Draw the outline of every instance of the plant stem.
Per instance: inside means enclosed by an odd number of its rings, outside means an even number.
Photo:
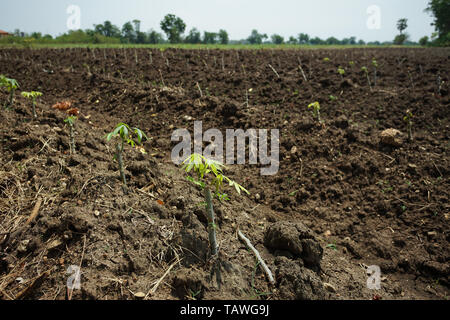
[[[321,122],[320,111],[317,109],[315,109],[315,115],[318,121]]]
[[[408,137],[409,141],[412,141],[413,140],[412,133],[412,124],[409,120],[408,125]]]
[[[69,127],[70,146],[70,152],[71,154],[75,154],[76,153],[75,149],[74,134],[74,125],[72,124],[70,124]]]
[[[251,243],[249,239],[239,230],[238,231],[238,235],[241,240],[246,244],[249,249],[253,252],[261,266],[266,274],[268,278],[270,283],[274,284],[275,282],[271,271],[266,264],[258,251]]]
[[[13,105],[14,99],[15,89],[12,89],[11,88],[9,101],[6,107],[9,108]]]
[[[249,101],[248,90],[246,87],[246,108],[249,108]]]
[[[123,159],[123,147],[124,143],[122,139],[122,142],[117,144],[116,147],[116,157],[118,161],[119,165],[120,176],[123,184],[123,189],[125,194],[128,194],[128,190],[127,186],[126,177],[124,172]]]
[[[203,98],[203,94],[200,86],[198,82],[196,84],[198,88],[200,95],[201,98]]]
[[[207,187],[204,188],[206,203],[207,203],[207,207],[208,225],[209,239],[211,250],[211,255],[213,256],[217,254],[218,250],[217,242],[216,237],[216,230],[215,219],[212,201],[212,197],[210,189]]]
[[[36,100],[37,99],[33,98],[32,105],[33,117],[36,118],[37,118],[36,109]]]
[[[372,87],[369,75],[370,74],[366,73],[367,78],[370,89],[371,91],[372,89]]]
[[[377,70],[375,67],[374,74],[374,86],[376,86],[377,80]]]

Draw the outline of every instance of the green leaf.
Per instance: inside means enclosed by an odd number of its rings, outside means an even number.
[[[234,182],[233,184],[238,194],[241,195],[241,191],[239,187],[239,185]]]
[[[202,189],[205,188],[206,185],[204,184],[206,183],[196,180],[193,178],[189,176],[187,176],[186,179],[191,182],[198,186],[200,186]]]
[[[189,163],[186,168],[186,172],[189,173],[192,169],[194,166],[194,164],[193,163]]]
[[[142,137],[142,133],[141,130],[140,130],[136,128],[135,130],[135,134],[136,133],[138,138],[138,142],[141,143],[143,135]]]
[[[121,135],[122,139],[125,139],[123,140],[127,139],[129,131],[128,130],[127,126],[122,126],[121,129]]]

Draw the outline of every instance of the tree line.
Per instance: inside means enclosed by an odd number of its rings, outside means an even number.
[[[334,37],[323,39],[311,36],[305,33],[301,33],[296,36],[291,36],[287,39],[278,34],[269,35],[259,33],[255,28],[246,39],[238,40],[230,40],[227,31],[222,29],[217,32],[206,31],[202,33],[196,28],[192,28],[185,36],[186,24],[181,18],[169,13],[160,23],[160,27],[165,35],[152,29],[147,32],[141,32],[141,20],[135,20],[127,22],[120,28],[109,21],[94,25],[93,29],[70,31],[55,38],[50,35],[43,35],[37,31],[29,34],[15,30],[12,37],[1,38],[0,42],[21,42],[25,38],[28,42],[57,43],[76,43],[97,44],[101,43],[110,44],[161,44],[165,43],[178,44],[184,43],[191,44],[248,44],[252,45],[271,44],[279,45],[283,44],[300,45],[388,45],[418,44],[409,40],[409,35],[405,31],[408,26],[408,21],[405,17],[397,21],[397,28],[400,33],[391,42],[382,42],[376,41],[367,43],[363,40],[358,40],[354,37],[345,38],[340,40]],[[435,45],[450,46],[450,0],[431,0],[425,10],[434,16],[433,24],[436,30],[430,38],[426,36],[420,39],[419,45]]]

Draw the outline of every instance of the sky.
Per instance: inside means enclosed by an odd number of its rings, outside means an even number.
[[[435,31],[432,25],[433,18],[424,11],[429,0],[262,0],[38,0],[16,0],[12,1],[2,1],[0,8],[0,30],[11,31],[18,29],[25,32],[37,31],[55,36],[69,31],[67,20],[72,16],[66,12],[69,6],[76,5],[80,10],[81,29],[92,29],[94,24],[98,24],[108,20],[120,27],[126,22],[136,19],[141,20],[141,32],[153,29],[160,31],[160,22],[166,14],[171,13],[183,19],[187,26],[186,33],[194,27],[202,31],[217,31],[224,28],[229,34],[231,40],[247,39],[253,29],[269,35],[276,33],[284,36],[286,40],[291,36],[296,36],[301,32],[324,39],[333,36],[339,39],[353,36],[366,41],[392,41],[397,34],[396,23],[400,18],[408,18],[408,28],[406,32],[410,34],[411,40],[417,41],[425,35],[430,36]]]

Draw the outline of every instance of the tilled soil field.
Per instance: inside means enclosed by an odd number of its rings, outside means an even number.
[[[450,281],[449,174],[450,49],[256,50],[252,51],[113,49],[43,49],[35,50],[1,49],[0,54],[0,73],[20,83],[13,106],[0,111],[0,299],[137,299],[142,292],[146,299],[270,299],[447,299]],[[203,130],[218,128],[225,134],[225,129],[280,129],[280,167],[277,175],[260,176],[260,165],[231,165],[225,173],[248,189],[251,194],[239,196],[230,190],[231,201],[214,202],[218,226],[219,256],[210,257],[206,213],[201,189],[187,180],[183,169],[171,162],[172,132],[179,127],[193,132],[195,120],[203,120]],[[127,146],[124,158],[130,193],[124,195],[112,144],[104,138],[121,121],[143,130],[149,138],[143,145],[147,154]],[[75,124],[76,154],[70,154],[68,129],[64,114],[51,106],[67,99],[82,112]],[[276,284],[271,284],[252,253],[237,236],[238,228],[248,237],[274,274]],[[67,290],[68,266],[81,266],[81,290]],[[381,267],[381,290],[367,288],[367,266]],[[20,91],[42,91],[37,104],[38,119],[32,119],[31,103],[20,96]],[[413,112],[412,141],[407,139],[406,109]],[[318,100],[322,122],[314,118],[307,105]],[[381,133],[388,128],[400,131],[396,138],[384,139]],[[6,90],[0,92],[1,103],[9,99]],[[376,82],[372,58],[378,63]],[[342,77],[337,71],[339,65],[346,70]],[[370,88],[363,66],[369,70]]]

